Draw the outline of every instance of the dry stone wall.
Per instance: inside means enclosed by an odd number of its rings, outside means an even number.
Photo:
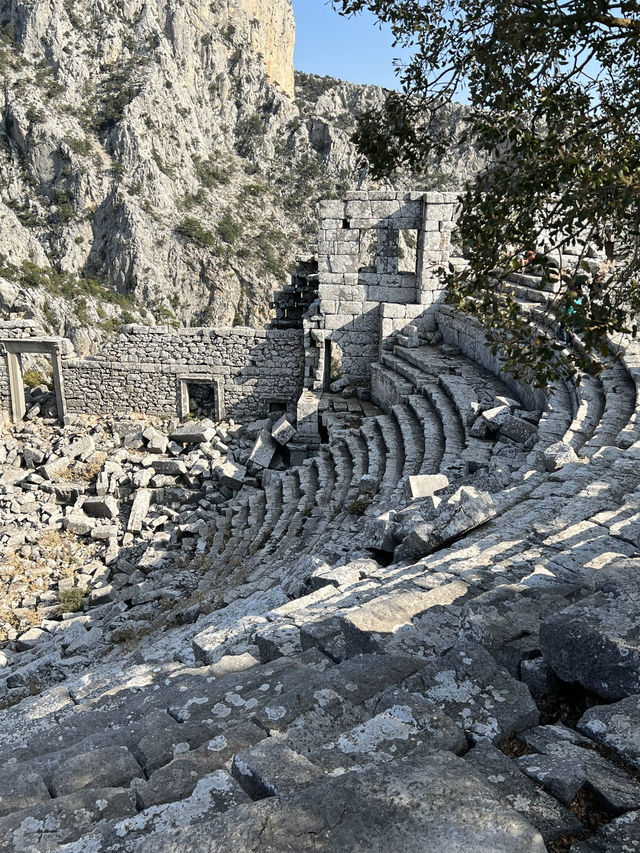
[[[85,358],[76,358],[70,342],[61,338],[55,340],[62,355],[62,380],[67,413],[121,415],[136,413],[152,416],[183,417],[188,413],[187,387],[192,383],[210,385],[215,388],[217,416],[244,421],[267,415],[271,403],[287,405],[296,401],[302,389],[303,361],[302,332],[294,329],[280,330],[258,330],[242,327],[173,329],[132,325],[127,327],[98,354]],[[29,321],[16,320],[0,324],[0,337],[8,341],[24,339],[26,352],[37,341],[53,341]],[[7,356],[4,351],[0,360],[0,406],[4,423],[16,416],[12,410]]]
[[[68,412],[101,412],[115,414],[134,412],[162,416],[182,416],[187,413],[180,411],[181,386],[186,382],[215,382],[222,391],[222,408],[226,416],[241,421],[261,416],[269,411],[269,403],[294,403],[301,391],[303,366],[302,333],[296,330],[257,330],[243,327],[221,328],[189,328],[174,330],[161,327],[130,326],[99,354],[85,359],[66,360],[63,365]]]

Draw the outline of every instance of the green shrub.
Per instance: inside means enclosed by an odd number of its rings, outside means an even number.
[[[67,613],[76,612],[82,609],[85,594],[85,590],[76,587],[61,589],[58,594],[58,604],[61,613]]]
[[[205,229],[199,221],[193,217],[185,217],[179,225],[175,228],[175,232],[186,240],[194,243],[202,248],[210,248],[214,246],[216,241],[214,235],[209,230]]]
[[[358,517],[363,516],[368,508],[371,504],[371,500],[367,498],[359,498],[347,507],[347,512],[351,515]]]
[[[205,188],[210,189],[214,188],[215,186],[228,184],[230,179],[229,174],[224,171],[210,157],[205,161],[200,161],[199,158],[194,158],[196,169],[196,174],[200,182]]]
[[[33,105],[30,105],[27,110],[26,115],[28,122],[32,125],[36,124],[40,124],[44,122],[46,117],[43,111]]]
[[[33,389],[43,384],[46,384],[46,378],[38,371],[34,369],[27,369],[23,375],[23,382],[26,387]]]
[[[86,155],[92,151],[92,145],[90,140],[86,137],[82,139],[73,137],[65,137],[65,142],[74,153]]]
[[[223,241],[228,244],[233,245],[242,233],[242,227],[233,217],[229,211],[226,210],[216,228],[218,234]]]

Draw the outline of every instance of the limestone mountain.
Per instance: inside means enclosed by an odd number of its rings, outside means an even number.
[[[125,322],[220,325],[265,322],[273,292],[285,283],[295,258],[314,246],[317,200],[369,183],[350,139],[358,112],[383,102],[385,90],[300,74],[293,80],[294,21],[290,0],[87,0],[0,0],[0,63],[4,93],[0,125],[0,310],[40,319],[50,331],[70,336],[80,353],[93,350],[105,334],[116,330]],[[473,153],[452,166],[458,177],[473,166]],[[428,180],[439,183],[438,170]]]

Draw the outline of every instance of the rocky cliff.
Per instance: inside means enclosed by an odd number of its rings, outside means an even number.
[[[287,278],[295,256],[313,246],[316,202],[367,182],[350,139],[357,112],[383,101],[384,90],[299,74],[293,99],[292,49],[295,29],[289,0],[212,0],[207,4],[183,0],[0,0],[0,68],[5,82],[0,127],[0,310],[37,316],[52,331],[70,336],[80,353],[90,351],[103,336],[135,318],[147,323],[200,324],[262,323],[268,316],[272,294]],[[472,166],[473,157],[455,161],[458,176]],[[439,184],[439,173],[426,179]]]

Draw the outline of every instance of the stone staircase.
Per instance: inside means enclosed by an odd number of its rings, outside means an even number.
[[[639,839],[636,816],[640,810],[637,746],[611,738],[608,752],[593,719],[606,714],[610,695],[576,671],[571,688],[557,678],[552,633],[570,641],[565,614],[596,607],[593,598],[637,591],[640,481],[635,362],[631,351],[601,380],[555,388],[539,421],[499,378],[450,347],[418,346],[388,350],[373,368],[372,394],[382,407],[329,398],[322,416],[330,440],[300,466],[264,474],[261,485],[246,484],[221,512],[207,539],[210,563],[200,585],[203,597],[218,604],[195,621],[142,639],[131,652],[114,651],[87,673],[0,712],[0,823],[3,850],[84,853],[257,850],[560,851],[579,853],[624,849]],[[436,495],[454,515],[488,495],[493,509],[484,520],[410,560],[401,556],[407,538],[437,522],[431,497],[411,499],[410,478],[445,474],[450,482]],[[617,637],[583,642],[585,658],[618,660],[632,698],[638,611],[616,621]],[[508,398],[507,409],[536,427],[525,441],[510,439],[499,428],[481,438],[478,418]],[[561,440],[579,454],[561,467],[542,464],[546,449]],[[372,531],[383,524],[394,542],[382,549],[372,544]]]

